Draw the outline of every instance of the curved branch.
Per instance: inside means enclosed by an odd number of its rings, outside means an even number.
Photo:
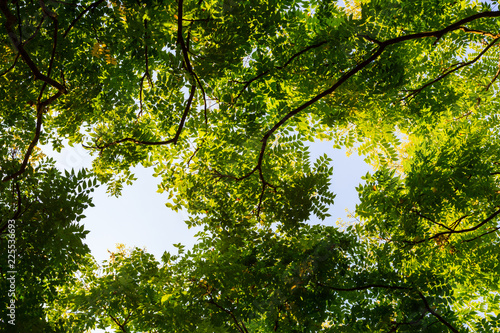
[[[179,138],[184,126],[184,124],[190,111],[192,102],[196,89],[196,85],[193,85],[191,88],[190,94],[184,111],[182,117],[175,135],[173,138],[165,141],[157,141],[159,142],[139,140],[129,137],[114,141],[101,146],[98,145],[94,146],[89,146],[83,145],[83,147],[90,149],[100,149],[101,151],[106,148],[111,146],[125,142],[131,142],[136,144],[145,145],[149,145],[154,146],[159,145],[176,144]]]
[[[422,218],[427,220],[448,230],[452,230],[452,228],[450,228],[445,225],[441,223],[437,222],[431,218],[430,218],[425,215],[414,209],[413,209],[410,211],[416,214]]]
[[[500,227],[496,227],[498,228],[495,228],[491,230],[476,237],[475,237],[471,239],[461,241],[463,242],[470,242],[478,239],[482,237],[491,233],[493,233],[499,230],[500,230]]]
[[[8,0],[0,0],[0,11],[5,15],[6,19],[4,26],[7,32],[12,43],[24,61],[28,66],[36,78],[52,86],[60,91],[65,94],[68,93],[66,89],[63,85],[47,76],[42,74],[25,49],[23,45],[19,40],[13,28],[13,26],[17,21],[16,17],[11,13],[8,7]]]
[[[474,29],[470,29],[464,26],[460,26],[459,29],[467,33],[479,34],[480,35],[486,36],[492,38],[499,38],[500,36],[500,34],[496,34],[496,35],[489,32]]]
[[[460,230],[456,230],[444,231],[436,234],[426,239],[421,240],[417,241],[403,241],[404,243],[411,244],[417,244],[425,242],[446,235],[457,234],[469,232],[474,231],[478,229],[493,219],[500,214],[500,209],[499,209],[493,213],[480,223],[473,227],[465,229]]]
[[[486,86],[485,90],[488,91],[491,86],[496,80],[499,77],[500,73],[500,58],[499,60],[499,66],[498,66],[499,68],[495,75],[488,85]]]
[[[311,45],[300,51],[296,53],[291,57],[288,60],[284,65],[280,66],[275,66],[274,68],[279,70],[283,69],[289,65],[293,60],[306,52],[312,49],[317,48],[327,43],[327,41],[322,41],[322,42],[312,45]],[[270,73],[272,71],[270,70],[266,70],[253,78],[243,83],[245,84],[236,97],[234,98],[233,103],[234,104],[242,94],[249,86],[251,83],[264,76]]]
[[[427,83],[421,87],[412,91],[412,92],[403,98],[402,101],[407,99],[411,100],[419,93],[424,89],[428,87],[441,80],[447,76],[466,66],[468,66],[476,62],[500,39],[500,37],[495,39],[480,53],[475,58],[468,62],[455,64],[456,67],[443,73],[433,80]],[[485,89],[488,90],[489,86]]]
[[[248,177],[257,170],[262,171],[262,165],[265,152],[269,138],[284,124],[291,118],[297,114],[333,92],[350,78],[362,70],[378,58],[385,50],[389,46],[407,41],[432,37],[436,37],[435,45],[441,37],[447,33],[459,29],[464,24],[481,18],[492,17],[500,17],[500,11],[489,11],[476,14],[458,21],[440,30],[416,33],[405,35],[377,43],[378,47],[372,55],[340,77],[341,78],[330,87],[288,113],[266,133],[261,140],[262,144],[261,149],[256,167],[252,171],[240,178],[235,177],[235,179],[243,179]]]
[[[65,38],[69,32],[82,17],[88,12],[94,9],[106,0],[98,0],[90,5],[90,6],[86,8],[71,22],[69,27],[67,29],[63,35],[63,38]]]
[[[37,109],[37,118],[35,131],[35,135],[30,144],[25,154],[24,159],[19,170],[11,175],[4,177],[3,182],[9,181],[18,177],[25,172],[30,158],[32,153],[34,149],[38,143],[41,131],[43,120],[43,115],[47,106],[63,94],[59,91],[48,99],[38,104]]]
[[[53,67],[57,45],[58,25],[58,23],[57,16],[53,13],[49,11],[45,8],[45,5],[42,0],[40,0],[41,5],[44,13],[51,18],[54,24],[53,43],[52,51],[51,56],[49,63],[49,67],[47,73],[47,77],[50,78]],[[38,97],[38,102],[36,103],[40,104],[41,99],[43,96],[44,91],[47,85],[47,82],[44,82]]]
[[[40,30],[41,27],[45,19],[45,15],[44,17],[43,15],[40,21],[32,35],[28,38],[22,43],[23,46],[27,45],[30,41],[34,39]]]
[[[419,290],[418,293],[424,304],[427,310],[428,311],[434,316],[442,323],[449,328],[452,332],[457,333],[459,333],[459,331],[455,328],[442,317],[432,309],[424,296]]]
[[[182,51],[184,61],[184,65],[187,71],[193,76],[194,76],[194,74],[191,63],[189,59],[188,50],[185,43],[183,36],[183,27],[182,23],[183,17],[183,0],[179,0],[178,2],[177,23],[178,27],[177,32],[177,42],[180,46]]]
[[[238,330],[243,333],[248,333],[248,332],[244,326],[242,327],[236,317],[232,311],[228,310],[217,303],[214,300],[211,294],[210,295],[210,299],[208,302],[211,304],[213,304],[218,308],[230,315],[234,322]]]
[[[20,56],[19,53],[18,53],[15,58],[13,63],[9,68],[4,71],[5,72],[0,73],[0,77],[5,75],[14,68]]]

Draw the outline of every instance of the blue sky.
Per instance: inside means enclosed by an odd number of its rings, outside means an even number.
[[[125,187],[120,198],[107,196],[104,185],[100,187],[92,194],[95,207],[87,209],[84,213],[87,217],[81,221],[89,232],[86,241],[94,256],[99,262],[108,259],[108,249],[113,250],[117,243],[122,243],[129,247],[136,247],[145,248],[159,260],[164,251],[177,252],[172,244],[181,243],[190,248],[196,241],[195,236],[197,228],[188,229],[183,221],[187,218],[187,214],[174,212],[165,206],[168,196],[156,192],[159,179],[152,177],[153,172],[152,168],[137,167],[134,171],[138,179],[133,185]],[[356,153],[347,158],[345,150],[333,149],[331,142],[317,142],[311,144],[311,158],[315,159],[326,152],[333,160],[334,173],[331,188],[336,195],[335,203],[330,210],[331,217],[323,221],[313,218],[310,223],[323,223],[327,225],[335,225],[338,218],[348,221],[346,208],[353,212],[358,199],[355,188],[361,181],[361,177],[372,169]],[[60,153],[56,153],[47,146],[43,146],[44,153],[56,159],[56,166],[61,169],[81,168],[86,167],[90,168],[92,159],[83,147],[67,147]]]

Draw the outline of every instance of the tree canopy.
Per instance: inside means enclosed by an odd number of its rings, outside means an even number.
[[[16,332],[79,332],[99,328],[131,332],[500,332],[500,218],[500,120],[498,99],[500,67],[500,14],[497,1],[439,0],[406,1],[384,0],[329,1],[311,0],[135,0],[42,0],[35,2],[0,0],[0,140],[1,326]],[[188,226],[203,226],[194,248],[162,255],[161,262],[143,250],[120,247],[101,265],[90,256],[81,219],[96,186],[105,185],[110,195],[119,196],[124,185],[136,180],[131,170],[136,165],[154,168],[160,190],[169,193],[168,207],[189,212]],[[329,189],[335,174],[328,153],[314,161],[310,159],[309,142],[328,139],[333,149],[344,148],[359,152],[374,168],[357,188],[360,200],[351,223],[343,228],[310,223],[312,215],[327,221],[336,195]],[[60,172],[38,147],[46,142],[59,151],[65,143],[84,146],[94,157],[92,169]],[[15,326],[8,323],[9,305],[15,303]],[[8,256],[14,248],[15,262]]]

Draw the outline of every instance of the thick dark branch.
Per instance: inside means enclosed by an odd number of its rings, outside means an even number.
[[[432,309],[424,296],[419,290],[418,293],[424,304],[427,310],[428,311],[434,316],[442,323],[449,328],[452,332],[459,333],[459,331],[455,328],[442,317]]]
[[[183,0],[178,0],[178,16],[177,20],[178,28],[177,38],[177,42],[180,46],[182,51],[184,62],[184,66],[190,75],[195,80],[194,84],[198,84],[201,90],[204,101],[204,109],[205,123],[208,125],[206,96],[205,91],[198,77],[194,71],[191,64],[189,57],[189,48],[186,44],[183,37],[183,27],[182,23],[183,19]],[[189,39],[189,33],[188,36]]]
[[[144,19],[145,37],[144,47],[145,57],[145,75],[147,76],[149,85],[152,86],[153,84],[152,79],[150,74],[149,65],[148,49],[148,45],[147,42],[149,38],[148,31],[148,25],[147,27],[148,22],[147,19]]]
[[[261,168],[259,171],[259,175],[262,183],[262,188],[261,193],[259,197],[259,200],[257,208],[256,217],[259,218],[262,207],[262,205],[266,188],[266,187],[270,187],[273,188],[275,193],[276,193],[276,187],[265,181],[262,172]]]
[[[191,88],[190,94],[184,111],[175,136],[171,139],[164,141],[157,141],[159,142],[139,140],[132,138],[125,138],[109,143],[103,145],[89,146],[83,145],[85,148],[100,149],[101,151],[106,148],[111,146],[125,142],[131,142],[136,144],[145,145],[149,145],[154,146],[159,145],[176,144],[179,138],[184,126],[184,124],[190,111],[192,102],[196,89],[196,85],[193,85]]]
[[[20,186],[18,182],[16,182],[15,186],[17,198],[17,208],[16,212],[13,217],[13,219],[17,220],[21,215],[22,199],[20,190]]]
[[[442,36],[449,32],[459,29],[465,24],[476,20],[481,18],[494,17],[499,17],[500,15],[500,11],[487,11],[489,12],[484,12],[475,14],[463,19],[458,21],[451,25],[440,31],[440,34],[435,42],[435,44],[437,43]]]
[[[419,93],[424,89],[443,79],[448,76],[448,75],[453,73],[466,66],[468,66],[476,62],[495,44],[500,38],[496,38],[489,44],[488,45],[480,54],[470,61],[462,63],[456,64],[453,69],[446,71],[433,80],[427,83],[421,87],[412,91],[410,94],[403,98],[404,100],[407,99],[412,99]]]
[[[141,79],[140,82],[139,100],[139,112],[137,115],[138,119],[143,113],[143,89],[144,79],[146,78],[146,74],[144,74]]]
[[[43,120],[43,112],[42,107],[38,106],[36,126],[35,132],[35,136],[30,144],[26,153],[23,161],[19,170],[13,174],[5,177],[2,181],[5,182],[16,178],[22,174],[26,170],[29,160],[34,149],[38,142],[40,136],[41,128]]]
[[[182,23],[183,13],[183,0],[179,0],[178,2],[177,25],[178,23],[177,39],[177,43],[180,45],[182,52],[184,60],[184,65],[187,71],[193,76],[194,76],[193,70],[190,62],[188,53],[189,53],[184,40],[183,35],[183,27]]]
[[[50,82],[49,82],[53,66],[54,62],[57,45],[58,25],[58,21],[55,14],[47,10],[44,3],[40,0],[41,7],[44,14],[52,19],[54,23],[54,31],[52,51],[46,78],[48,78],[44,82],[40,91],[37,102],[37,120],[35,132],[35,136],[29,146],[19,170],[13,174],[4,178],[3,181],[8,181],[16,178],[25,172],[32,153],[39,140],[43,118],[43,114],[47,106],[54,101],[64,93],[65,93],[65,88],[63,87],[64,90],[59,89],[59,91],[48,99],[42,102],[41,100],[45,89]]]
[[[257,165],[255,169],[261,170],[262,165],[264,156],[268,141],[272,134],[285,123],[291,118],[303,110],[312,105],[324,97],[332,93],[341,85],[381,55],[386,46],[382,46],[374,54],[351,70],[340,78],[333,86],[326,90],[316,96],[287,114],[277,123],[263,136],[261,148]]]
[[[94,9],[106,0],[98,0],[90,5],[90,6],[86,8],[72,21],[70,25],[67,29],[63,35],[63,38],[65,38],[69,32],[82,17],[88,12]]]
[[[4,26],[7,32],[12,43],[22,58],[28,66],[36,78],[54,87],[60,91],[66,93],[66,89],[63,85],[56,81],[42,74],[27,52],[14,31],[13,27],[17,20],[15,16],[11,13],[8,7],[8,0],[0,0],[0,11],[5,15],[6,19]]]

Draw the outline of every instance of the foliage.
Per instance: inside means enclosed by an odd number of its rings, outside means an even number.
[[[0,0],[2,31],[0,39],[0,118],[2,249],[7,242],[8,219],[16,220],[18,278],[28,289],[15,285],[24,331],[80,331],[111,326],[120,331],[280,332],[455,332],[500,330],[498,299],[499,274],[498,241],[500,139],[497,95],[499,70],[498,2],[357,0],[345,2],[285,0],[71,1],[12,2]],[[171,209],[189,211],[188,226],[204,226],[197,245],[190,251],[164,255],[161,264],[143,250],[119,248],[102,267],[93,261],[82,241],[86,233],[78,222],[97,180],[114,196],[135,180],[130,168],[139,164],[154,168],[160,190],[169,193]],[[345,229],[308,224],[312,214],[325,221],[335,196],[328,187],[334,174],[327,154],[311,162],[307,141],[330,140],[335,147],[359,151],[375,169],[358,188],[361,201],[355,212],[357,220]],[[55,150],[61,149],[63,140],[82,145],[94,154],[93,169],[61,175],[39,151],[38,143],[51,143]],[[5,258],[2,262],[2,302],[8,302],[3,289],[8,287]]]

